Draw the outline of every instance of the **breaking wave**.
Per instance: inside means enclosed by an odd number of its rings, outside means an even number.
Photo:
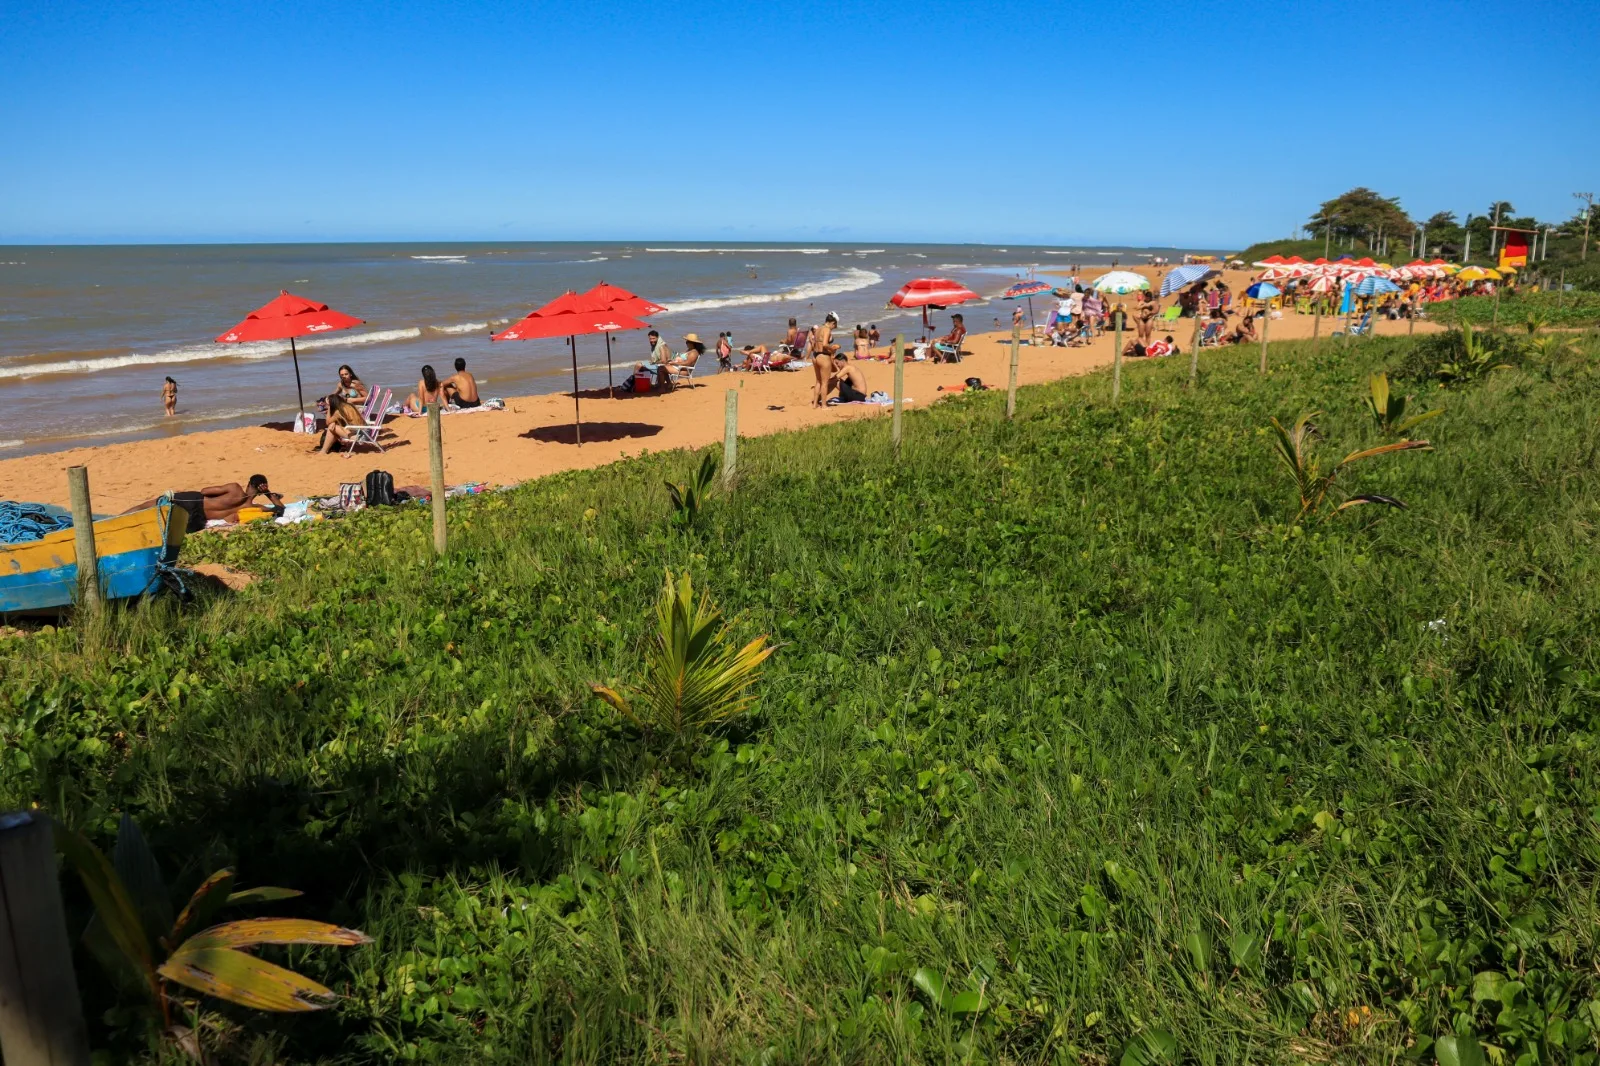
[[[676,313],[791,301],[810,301],[820,297],[859,290],[882,282],[883,278],[874,272],[858,268],[849,268],[845,272],[827,280],[810,283],[779,292],[702,299],[674,302],[663,315]]]
[[[232,345],[215,344],[186,346],[155,353],[134,353],[0,366],[0,380],[73,373],[93,373],[133,366],[151,366],[229,360],[249,361],[277,357],[290,351],[289,345],[279,340]],[[402,329],[380,330],[357,334],[316,338],[297,343],[300,351],[353,346],[413,339],[422,336],[419,326]]]
[[[646,247],[645,252],[668,253],[792,253],[811,255],[826,254],[830,249],[824,248],[780,247],[768,248],[695,247],[674,248],[656,247]]]

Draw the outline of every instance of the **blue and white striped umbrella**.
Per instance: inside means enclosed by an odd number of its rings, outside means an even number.
[[[1196,264],[1178,266],[1169,271],[1162,281],[1159,295],[1163,298],[1178,290],[1195,282],[1220,273],[1214,266]]]
[[[1364,297],[1386,294],[1400,291],[1400,287],[1387,279],[1375,276],[1367,276],[1355,288],[1355,294]]]

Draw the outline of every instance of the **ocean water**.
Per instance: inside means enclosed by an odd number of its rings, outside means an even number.
[[[790,316],[807,326],[835,310],[846,327],[875,322],[884,336],[921,331],[918,313],[886,309],[888,298],[905,282],[919,276],[951,276],[988,298],[1033,270],[1058,272],[1079,264],[1088,276],[1153,255],[1181,256],[1179,249],[903,245],[650,243],[472,243],[0,247],[0,456],[284,420],[297,408],[288,343],[220,345],[211,340],[285,288],[366,320],[363,327],[297,342],[307,404],[332,389],[339,365],[349,363],[367,384],[391,387],[401,400],[413,389],[425,362],[445,376],[462,356],[488,395],[510,396],[570,389],[571,358],[563,340],[490,343],[488,334],[569,289],[581,291],[604,279],[669,308],[650,320],[678,352],[684,333],[696,332],[709,346],[700,374],[716,370],[711,348],[719,331],[732,331],[736,344],[777,342]],[[580,386],[600,387],[608,378],[604,337],[578,338]],[[648,352],[643,334],[626,332],[611,339],[615,379]],[[1010,305],[990,299],[963,308],[970,328],[982,329],[1009,318]],[[164,418],[160,390],[167,374],[179,382],[179,417]],[[934,313],[941,332],[948,316]]]

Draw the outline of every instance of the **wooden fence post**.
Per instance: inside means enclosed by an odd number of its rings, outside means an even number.
[[[430,405],[428,414],[429,450],[431,473],[431,502],[433,525],[433,540],[436,555],[444,555],[447,544],[447,528],[445,504],[445,486],[444,457],[442,439],[442,398]]]
[[[1115,323],[1112,401],[1114,405],[1120,402],[1120,384],[1122,360],[1122,342],[1123,314],[1120,309],[1114,313]]]
[[[1012,335],[1010,343],[1010,356],[1009,379],[1005,414],[1008,421],[1014,419],[1018,373],[1020,325],[1014,323],[1012,329]]]
[[[738,390],[730,388],[726,390],[725,408],[725,433],[723,449],[723,467],[722,478],[724,491],[731,490],[733,486],[737,457],[738,423]]]
[[[1198,362],[1198,356],[1201,338],[1203,330],[1202,325],[1203,320],[1199,307],[1204,306],[1203,301],[1195,310],[1195,321],[1191,345],[1191,352],[1189,374],[1189,389],[1197,388]]]
[[[1267,374],[1268,366],[1267,349],[1271,307],[1269,301],[1263,303],[1260,361],[1260,374]]]
[[[87,468],[83,466],[68,467],[69,494],[73,520],[78,585],[77,589],[78,603],[92,611],[98,611],[104,603],[99,579],[97,554]]]
[[[893,340],[894,378],[893,383],[892,440],[896,460],[900,456],[902,437],[902,416],[904,372],[904,353],[901,334],[896,334]]]
[[[7,1066],[89,1066],[90,1052],[61,900],[51,820],[41,812],[0,813],[0,1054]]]

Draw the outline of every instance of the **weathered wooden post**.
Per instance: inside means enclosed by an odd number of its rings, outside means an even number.
[[[444,555],[447,543],[447,529],[445,505],[445,486],[444,457],[442,439],[442,398],[429,405],[428,421],[430,466],[431,470],[431,501],[433,525],[433,539],[436,555]]]
[[[901,334],[896,334],[893,341],[894,377],[893,386],[892,441],[896,459],[900,456],[902,437],[902,416],[904,373],[904,352]]]
[[[7,1066],[89,1066],[90,1052],[60,894],[51,820],[40,811],[0,814],[0,1055]]]
[[[1202,318],[1198,305],[1195,312],[1195,321],[1191,344],[1191,351],[1189,373],[1189,389],[1197,388],[1198,362],[1198,355],[1202,333]]]
[[[1122,360],[1122,347],[1123,313],[1120,308],[1114,312],[1115,335],[1114,340],[1114,351],[1112,397],[1113,405],[1118,404],[1120,400],[1120,384]]]
[[[1261,339],[1260,360],[1260,374],[1266,374],[1268,367],[1267,347],[1269,327],[1271,319],[1270,312],[1270,301],[1264,301],[1263,305]]]
[[[1013,323],[1010,347],[1010,362],[1008,388],[1006,406],[1006,417],[1009,421],[1014,418],[1018,375],[1019,345],[1021,326],[1017,323]]]
[[[731,490],[734,481],[737,458],[738,423],[738,390],[729,388],[726,392],[725,407],[725,433],[723,451],[723,465],[722,478],[724,490]]]
[[[92,611],[97,611],[104,605],[98,573],[98,564],[87,468],[83,466],[68,467],[69,496],[73,520],[77,575],[78,604]]]

